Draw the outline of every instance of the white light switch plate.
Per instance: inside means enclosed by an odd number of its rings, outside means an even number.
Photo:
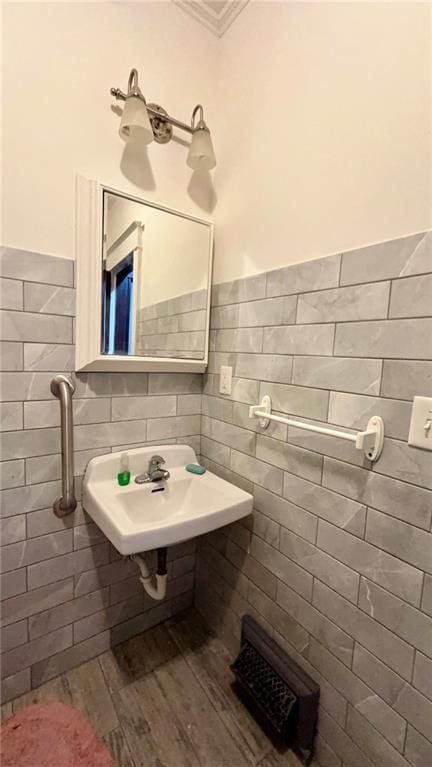
[[[432,398],[417,396],[414,398],[408,440],[408,444],[414,446],[428,450],[432,450]]]
[[[219,393],[223,394],[230,395],[232,390],[232,366],[220,366],[220,374]]]

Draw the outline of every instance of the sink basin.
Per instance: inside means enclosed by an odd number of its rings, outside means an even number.
[[[83,507],[119,552],[124,555],[132,554],[172,545],[203,534],[245,517],[252,512],[253,499],[251,495],[208,471],[201,476],[185,471],[186,464],[198,462],[194,451],[190,446],[176,445],[165,445],[140,448],[128,451],[131,483],[123,488],[117,484],[117,475],[120,470],[120,452],[93,458],[87,466],[83,486]],[[138,485],[134,481],[135,476],[146,471],[151,455],[160,454],[165,460],[164,468],[170,472],[170,478],[166,481]]]

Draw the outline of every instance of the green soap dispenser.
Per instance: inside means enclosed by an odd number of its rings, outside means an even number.
[[[120,486],[127,486],[130,481],[129,458],[127,453],[122,453],[120,459],[120,470],[117,475],[117,481]]]

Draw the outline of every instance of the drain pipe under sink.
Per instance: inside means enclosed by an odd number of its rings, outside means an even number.
[[[130,559],[136,563],[141,573],[140,580],[146,593],[155,600],[162,600],[166,596],[167,578],[167,568],[166,564],[167,554],[167,549],[165,547],[157,550],[157,568],[155,578],[156,584],[154,584],[153,579],[148,566],[143,555],[139,554],[134,554],[130,555]]]

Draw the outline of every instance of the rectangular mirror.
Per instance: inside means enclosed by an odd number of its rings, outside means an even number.
[[[208,257],[210,242],[210,233],[208,225],[172,212],[105,191],[104,196],[102,271],[102,323],[101,352],[105,354],[197,359],[203,360],[205,352],[205,337],[208,284]]]
[[[207,364],[213,228],[211,223],[123,193],[95,182],[80,178],[78,182],[77,231],[78,298],[77,315],[77,370],[148,370],[169,371],[192,370],[202,373]]]

